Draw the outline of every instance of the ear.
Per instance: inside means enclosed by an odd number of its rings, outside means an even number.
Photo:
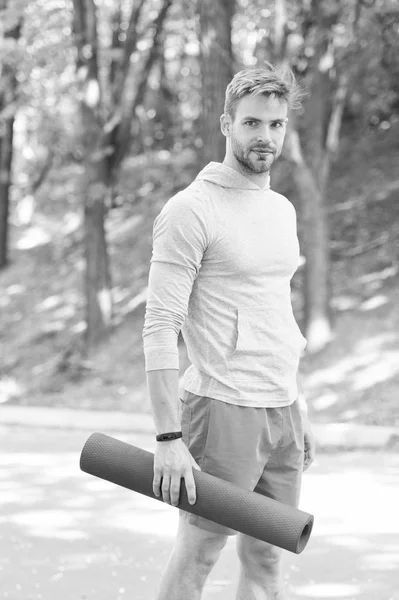
[[[220,121],[221,131],[225,137],[229,137],[230,135],[231,123],[231,119],[228,115],[224,114],[222,114],[220,118]]]

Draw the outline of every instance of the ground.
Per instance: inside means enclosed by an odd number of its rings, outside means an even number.
[[[84,473],[79,468],[80,453],[88,432],[12,427],[0,427],[0,597],[9,600],[126,600],[149,600],[155,596],[160,576],[172,547],[177,521],[176,509]],[[315,515],[314,529],[307,546],[300,556],[284,551],[284,573],[290,600],[399,600],[399,556],[397,507],[399,503],[399,455],[382,451],[321,453],[305,475],[300,508]],[[239,566],[235,551],[235,541],[231,537],[206,585],[203,600],[233,600]],[[123,435],[104,429],[108,434],[151,451],[155,445],[149,434]]]

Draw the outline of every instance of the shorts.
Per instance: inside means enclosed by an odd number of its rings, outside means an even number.
[[[276,408],[258,408],[235,405],[211,398],[201,396],[185,391],[181,400],[182,413],[181,418],[183,440],[202,471],[231,482],[241,487],[264,495],[297,508],[299,500],[304,458],[304,433],[299,405],[297,401],[288,406]],[[186,519],[189,523],[207,531],[228,535],[235,535],[236,531],[184,511],[180,511],[181,518]]]

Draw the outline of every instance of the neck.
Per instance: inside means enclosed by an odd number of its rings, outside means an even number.
[[[261,188],[265,187],[269,179],[270,171],[263,172],[258,174],[254,173],[247,169],[233,156],[228,156],[227,153],[224,159],[223,164],[229,167],[234,169]]]

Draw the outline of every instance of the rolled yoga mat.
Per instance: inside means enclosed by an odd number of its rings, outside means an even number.
[[[312,515],[257,493],[243,489],[228,482],[193,468],[197,499],[194,505],[189,504],[184,481],[181,486],[178,508],[259,539],[297,554],[305,548],[311,533],[314,519]],[[81,452],[80,465],[81,470],[87,473],[163,502],[162,497],[156,497],[153,492],[153,473],[154,455],[150,452],[96,431],[88,438]]]

